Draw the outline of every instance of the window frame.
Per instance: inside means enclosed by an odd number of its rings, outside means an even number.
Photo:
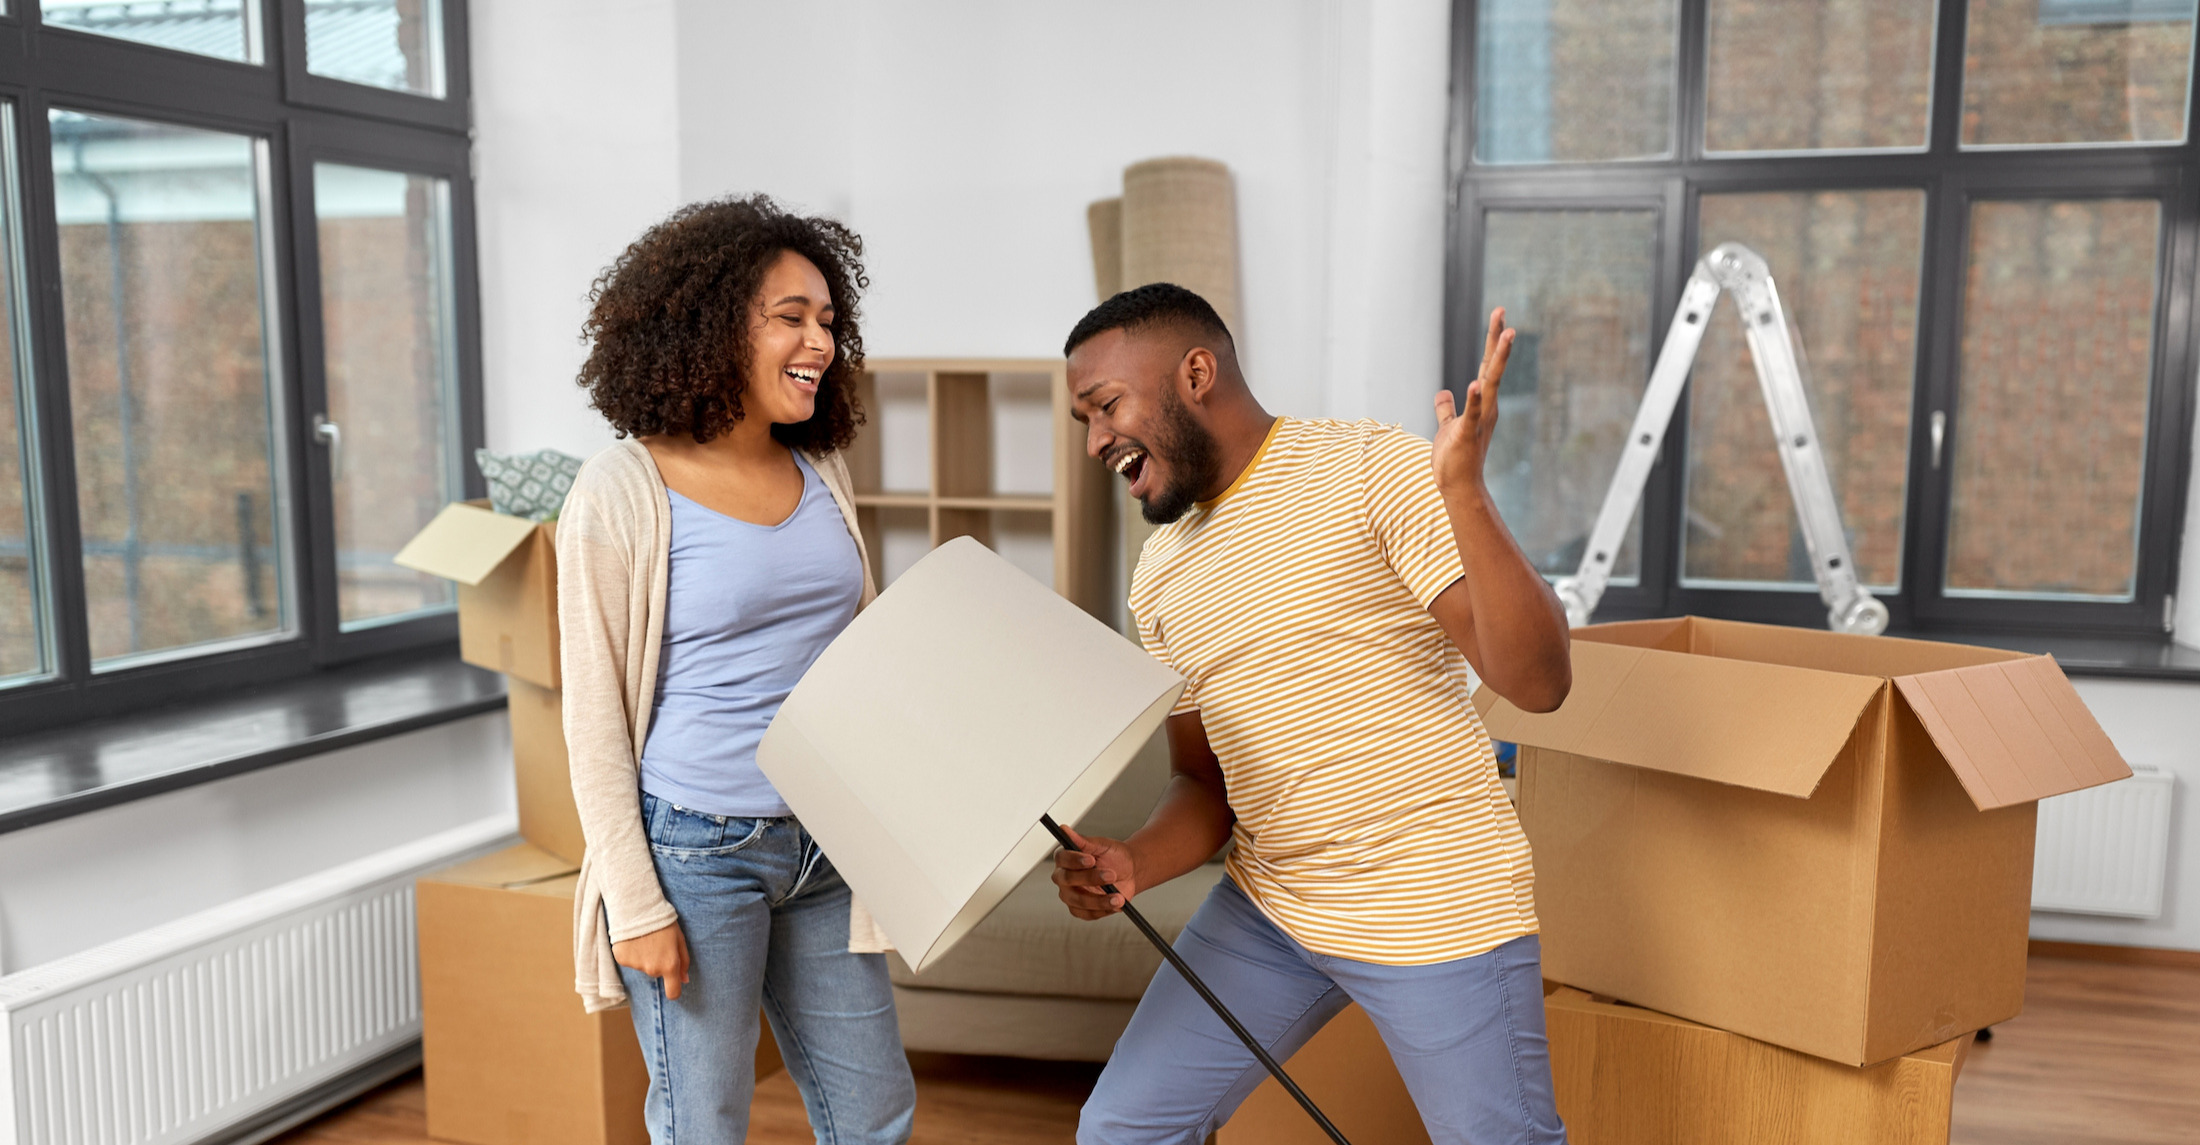
[[[307,410],[304,421],[328,409],[327,366],[321,310],[320,260],[313,166],[324,161],[441,178],[449,182],[453,345],[455,353],[457,432],[463,497],[482,497],[486,489],[470,458],[485,436],[481,385],[480,324],[472,195],[460,193],[468,178],[470,154],[464,138],[445,140],[434,154],[409,134],[379,124],[311,123],[294,125],[289,169],[291,236],[298,377]],[[310,623],[323,665],[414,647],[426,641],[456,638],[455,614],[449,610],[378,622],[345,633],[341,627],[331,455],[327,449],[313,448],[305,461],[310,503],[330,511],[314,513],[309,582],[312,586]]]
[[[2195,275],[2200,269],[2200,127],[2192,116],[2200,62],[2188,80],[2186,138],[2179,144],[2052,145],[1963,149],[1959,146],[1967,0],[1938,0],[1928,146],[1924,151],[1715,153],[1704,151],[1709,0],[1680,0],[1674,158],[1587,163],[1483,164],[1474,161],[1476,0],[1454,0],[1444,374],[1446,386],[1460,393],[1477,370],[1488,301],[1479,296],[1487,210],[1532,200],[1544,211],[1605,206],[1619,193],[1665,202],[1651,324],[1653,360],[1662,344],[1685,281],[1699,255],[1698,206],[1703,194],[1917,187],[1926,195],[1899,590],[1883,597],[1899,630],[1997,629],[2154,636],[2167,631],[2191,461],[2196,354]],[[1954,466],[1931,467],[1930,413],[1942,409],[1954,434],[1970,204],[1984,199],[2152,197],[2162,203],[2148,416],[2132,599],[2124,602],[1957,597],[1941,591]],[[1825,612],[1815,591],[1682,586],[1679,523],[1685,491],[1690,395],[1684,390],[1643,494],[1642,585],[1608,590],[1597,613],[1604,620],[1688,614],[1822,628]]]
[[[0,725],[15,733],[105,718],[194,698],[226,695],[378,655],[456,644],[456,613],[448,610],[343,634],[336,621],[334,526],[327,453],[312,441],[312,417],[325,409],[319,319],[320,297],[310,165],[317,159],[412,171],[449,180],[459,446],[467,458],[483,441],[480,315],[464,45],[465,0],[444,0],[446,99],[438,101],[316,77],[302,93],[289,74],[303,69],[303,0],[252,0],[263,5],[263,63],[244,64],[42,24],[34,3],[0,18],[0,95],[12,116],[26,287],[23,293],[32,369],[30,443],[40,510],[32,522],[44,580],[52,664],[46,677],[0,689]],[[261,140],[265,162],[263,311],[271,403],[271,466],[284,493],[282,598],[292,605],[288,631],[248,644],[93,672],[77,496],[48,111],[55,107],[238,134]],[[375,96],[449,107],[391,115]],[[466,465],[463,496],[483,495],[480,474]],[[358,90],[331,94],[319,85]]]

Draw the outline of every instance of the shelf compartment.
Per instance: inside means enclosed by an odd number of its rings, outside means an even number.
[[[932,549],[929,509],[921,506],[865,506],[859,504],[857,515],[867,551],[874,583],[881,590]]]
[[[857,494],[925,497],[931,490],[931,466],[929,378],[926,372],[896,365],[859,374],[856,383],[856,395],[867,417],[847,451],[850,473]]]
[[[984,497],[993,494],[993,425],[987,372],[932,372],[931,391],[933,494],[941,498]]]

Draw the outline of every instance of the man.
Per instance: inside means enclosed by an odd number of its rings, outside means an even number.
[[[1228,332],[1208,303],[1184,288],[1159,283],[1117,294],[1076,326],[1065,345],[1074,414],[1088,426],[1087,451],[1126,479],[1155,531],[1134,573],[1130,602],[1144,646],[1190,681],[1167,726],[1174,775],[1147,824],[1127,840],[1077,836],[1082,852],[1058,852],[1054,880],[1073,915],[1103,918],[1146,889],[1196,868],[1233,840],[1224,879],[1187,925],[1176,949],[1280,1061],[1349,1003],[1358,1002],[1379,1029],[1436,1143],[1563,1143],[1551,1093],[1528,847],[1498,779],[1492,746],[1471,706],[1466,668],[1525,710],[1555,710],[1571,686],[1564,610],[1502,524],[1482,478],[1512,333],[1492,314],[1481,370],[1455,416],[1450,393],[1438,394],[1435,445],[1394,426],[1271,417],[1248,390]],[[1196,1143],[1225,1121],[1265,1074],[1175,971],[1156,976],[1082,1113],[1081,1144]]]

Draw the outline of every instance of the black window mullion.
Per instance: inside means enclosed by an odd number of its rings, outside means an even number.
[[[1675,405],[1660,445],[1660,453],[1645,483],[1640,510],[1642,518],[1642,579],[1640,593],[1643,604],[1661,614],[1671,608],[1678,594],[1681,551],[1679,540],[1684,510],[1690,393],[1685,386]],[[1659,275],[1653,295],[1650,360],[1653,371],[1696,259],[1698,191],[1678,176],[1665,180],[1658,258]],[[1688,6],[1700,9],[1700,2]]]
[[[1929,154],[1942,159],[1956,154],[1960,145],[1960,131],[1962,116],[1962,96],[1968,0],[1940,0],[1933,56],[1932,92],[1929,125]]]
[[[283,160],[286,224],[281,230],[287,245],[288,288],[279,292],[291,334],[286,340],[293,399],[283,430],[293,444],[289,469],[296,488],[294,566],[299,587],[300,629],[307,633],[318,662],[326,662],[337,628],[334,516],[329,448],[316,438],[316,417],[327,410],[322,328],[319,302],[320,278],[311,149],[302,142],[298,124],[288,124]]]
[[[1909,479],[1906,486],[1905,537],[1902,583],[1903,611],[1913,620],[1934,616],[1944,578],[1952,450],[1955,426],[1954,396],[1961,342],[1962,282],[1967,269],[1968,186],[1959,174],[1947,174],[1934,181],[1928,190],[1922,262],[1916,376],[1913,393]],[[1943,416],[1939,465],[1933,455],[1933,416]]]
[[[1675,56],[1675,159],[1685,165],[1702,160],[1707,111],[1708,41],[1708,0],[1679,0],[1677,27],[1679,39]]]
[[[91,659],[67,356],[67,343],[47,101],[33,93],[17,104],[24,265],[29,279],[23,297],[30,316],[35,426],[39,447],[41,514],[50,587],[48,623],[56,659],[54,685],[77,686],[91,678]],[[14,691],[50,691],[50,686],[34,685]]]
[[[2200,360],[2195,351],[2195,278],[2200,275],[2200,202],[2196,202],[2193,178],[2182,176],[2163,204],[2164,226],[2169,232],[2164,246],[2165,280],[2148,435],[2149,454],[2142,479],[2143,502],[2138,556],[2141,602],[2148,602],[2164,633],[2171,629],[2169,609],[2178,586],[2181,542],[2192,466],[2195,382]]]
[[[458,427],[462,459],[470,460],[486,443],[485,400],[485,376],[482,357],[482,317],[480,304],[477,229],[470,151],[460,150],[460,167],[451,176],[451,225],[453,312],[459,375]],[[463,495],[470,500],[487,497],[486,482],[477,465],[461,464]]]

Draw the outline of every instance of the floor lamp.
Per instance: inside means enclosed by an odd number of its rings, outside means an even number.
[[[757,749],[759,765],[912,969],[922,972],[971,930],[1056,846],[1072,846],[1056,819],[1074,820],[1091,807],[1168,715],[1185,686],[1181,677],[975,540],[959,538],[932,550],[854,619],[787,698]],[[1125,914],[1335,1142],[1346,1140],[1150,924],[1126,903]]]

